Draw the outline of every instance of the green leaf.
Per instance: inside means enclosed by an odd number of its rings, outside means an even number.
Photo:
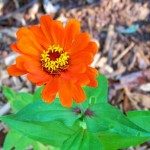
[[[3,121],[11,128],[25,135],[34,140],[36,140],[43,143],[44,144],[49,144],[53,146],[60,147],[62,144],[64,140],[65,140],[71,135],[78,129],[78,125],[77,127],[76,125],[71,128],[67,127],[63,124],[62,123],[57,121],[49,122],[35,122],[23,121],[16,120],[16,119],[15,115],[7,115],[9,116],[5,116],[1,117],[2,121]]]
[[[33,149],[36,150],[48,150],[48,147],[47,147],[42,144],[38,142],[35,142],[33,145]]]
[[[16,93],[16,92],[11,89],[7,87],[3,86],[2,88],[4,96],[5,96],[10,103],[14,100],[17,94]]]
[[[17,95],[13,101],[12,100],[11,106],[14,112],[18,112],[20,110],[33,101],[33,95],[32,95],[28,93],[20,92],[22,93],[17,93]]]
[[[33,143],[33,140],[25,136],[21,135],[22,134],[15,132],[17,131],[10,130],[6,137],[4,144],[4,150],[12,150],[10,149],[15,148],[15,150],[24,150],[28,147]]]
[[[23,92],[17,93],[11,89],[4,86],[3,89],[3,93],[4,95],[7,99],[10,104],[13,111],[13,112],[17,112],[27,105],[28,104],[32,102],[33,100],[33,95],[32,95],[28,93]]]
[[[96,104],[88,108],[89,110],[93,112],[93,115],[91,116],[87,116],[86,115],[85,120],[87,123],[87,127],[89,131],[93,132],[108,131],[108,133],[112,133],[119,134],[125,136],[129,136],[146,137],[150,137],[150,133],[136,125],[129,120],[128,120],[126,116],[124,116],[120,110],[106,103],[98,103],[100,104]]]
[[[33,146],[34,150],[59,150],[55,148],[50,146],[46,146],[39,142],[35,141],[20,133],[13,130],[10,130],[7,135],[5,139],[4,146],[4,150],[9,150],[13,149],[18,150],[24,150],[31,146]]]
[[[150,132],[150,111],[146,111],[142,110],[144,111],[133,111],[127,112],[127,115],[128,119],[142,128],[143,128],[148,131]]]
[[[84,87],[84,92],[85,90],[86,96],[87,98],[85,102],[82,103],[82,105],[85,109],[86,107],[87,109],[88,105],[96,103],[100,103],[107,102],[108,86],[108,82],[106,78],[103,74],[99,74],[97,77],[98,86],[95,88],[90,87],[88,86]]]
[[[34,93],[33,98],[34,102],[36,100],[41,100],[42,99],[41,94],[42,91],[44,87],[42,86],[38,88],[37,88],[35,92]]]
[[[33,145],[33,150],[60,150],[57,148],[55,148],[51,146],[46,146],[42,144],[39,142],[35,142],[31,145]]]
[[[98,150],[103,150],[102,146],[99,139],[91,133],[90,133],[85,130],[81,129],[77,132],[76,132],[67,139],[63,144],[61,148],[61,150],[95,150],[93,149]]]
[[[113,134],[115,135],[111,135],[105,136],[107,135],[103,136],[100,136],[100,140],[103,145],[104,145],[104,149],[107,150],[116,150],[124,148],[127,148],[131,146],[136,146],[144,142],[149,140],[149,138],[148,137],[144,137],[128,136],[123,136],[119,135],[115,134],[117,135]]]
[[[75,108],[69,108],[63,107],[60,103],[58,97],[52,104],[48,104],[44,102],[41,100],[36,101],[30,104],[24,108],[16,114],[16,119],[20,120],[29,121],[34,121],[47,122],[55,120],[63,122],[65,125],[72,126],[77,119],[81,117],[81,114],[76,113],[74,112]]]

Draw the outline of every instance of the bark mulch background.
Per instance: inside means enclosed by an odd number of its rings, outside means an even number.
[[[109,103],[113,104],[124,112],[131,110],[146,110],[150,109],[150,0],[80,0],[76,1],[70,0],[42,0],[44,1],[38,0],[1,0],[0,3],[0,115],[11,113],[11,110],[7,102],[2,93],[1,85],[9,87],[18,92],[19,91],[33,92],[35,87],[34,85],[27,81],[25,77],[10,77],[6,70],[7,66],[13,63],[17,55],[18,54],[12,52],[9,47],[10,43],[15,42],[16,38],[15,32],[22,26],[28,26],[39,22],[38,18],[45,13],[49,13],[55,19],[61,20],[65,24],[69,18],[77,18],[81,23],[82,31],[88,31],[94,41],[96,41],[99,47],[99,51],[96,55],[92,66],[97,68],[100,72],[105,74],[109,81]],[[3,123],[0,123],[0,147],[2,148],[4,138],[7,133],[8,129]],[[147,142],[135,148],[128,148],[131,150],[150,150],[150,143]]]

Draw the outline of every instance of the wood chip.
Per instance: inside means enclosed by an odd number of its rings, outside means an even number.
[[[138,88],[141,90],[145,92],[150,92],[150,83],[145,83],[147,84],[143,84]]]
[[[119,62],[117,61],[120,61],[129,51],[133,48],[135,44],[133,42],[124,50],[123,51],[113,62],[115,64]]]

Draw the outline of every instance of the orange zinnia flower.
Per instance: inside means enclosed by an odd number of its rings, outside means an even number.
[[[16,58],[16,64],[12,65],[8,67],[8,71],[11,76],[19,76],[25,74],[27,74],[28,81],[29,80],[37,85],[45,85],[45,86],[42,92],[42,97],[44,101],[50,103],[54,100],[57,93],[58,93],[62,105],[68,107],[72,106],[72,100],[78,103],[82,102],[87,98],[82,87],[86,85],[93,87],[97,86],[96,75],[97,77],[97,70],[89,66],[93,60],[93,56],[98,50],[97,46],[95,42],[90,41],[90,37],[88,33],[80,33],[80,24],[77,20],[73,19],[70,20],[64,28],[61,22],[52,20],[52,19],[49,15],[45,15],[40,18],[40,26],[34,25],[27,28],[23,27],[17,32],[18,42],[11,44],[11,49],[16,52],[22,54]]]

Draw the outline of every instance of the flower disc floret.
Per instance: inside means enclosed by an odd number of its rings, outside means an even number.
[[[62,71],[65,71],[67,68],[69,64],[68,59],[69,61],[69,56],[67,52],[64,52],[62,48],[58,45],[57,46],[55,45],[51,45],[46,51],[45,49],[41,55],[41,61],[43,69],[44,70],[49,73],[53,75],[60,75],[61,70]]]

